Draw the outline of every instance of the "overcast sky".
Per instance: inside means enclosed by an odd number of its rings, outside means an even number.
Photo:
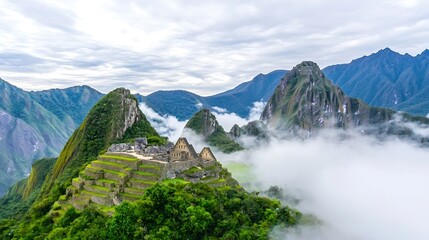
[[[276,69],[289,69],[304,60],[316,61],[321,67],[339,63],[344,63],[387,47],[401,53],[417,54],[429,47],[429,1],[425,0],[303,0],[299,1],[285,0],[242,0],[221,1],[217,0],[191,0],[181,1],[165,0],[147,1],[119,0],[115,1],[103,0],[54,1],[0,0],[0,77],[26,90],[37,90],[87,84],[105,93],[121,85],[139,93],[147,94],[157,90],[183,89],[204,95],[208,95],[229,89],[242,82],[250,80],[259,73],[266,73]]]

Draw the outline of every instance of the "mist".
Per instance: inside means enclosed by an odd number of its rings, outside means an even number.
[[[170,141],[175,142],[182,135],[182,131],[184,128],[188,120],[182,121],[178,120],[175,116],[169,115],[161,115],[148,106],[144,103],[140,103],[139,106],[142,112],[144,113],[148,120],[158,133],[162,136],[168,137]],[[238,124],[240,126],[244,125],[251,121],[258,120],[265,106],[265,102],[259,101],[261,102],[254,102],[251,109],[249,111],[249,115],[245,118],[241,117],[235,113],[226,111],[226,109],[218,107],[213,107],[211,112],[216,118],[221,126],[227,131],[228,131],[232,128],[234,124]],[[201,103],[196,105],[201,109],[202,105]]]
[[[308,225],[287,229],[274,228],[270,238],[299,240],[310,239],[331,240],[404,239],[423,240],[429,237],[429,209],[426,205],[429,201],[429,150],[414,143],[392,137],[383,139],[363,135],[356,131],[325,130],[312,138],[304,140],[285,140],[273,138],[267,142],[258,142],[251,138],[238,140],[248,143],[249,149],[231,154],[224,154],[212,148],[218,160],[232,172],[233,177],[249,190],[261,191],[275,185],[283,188],[287,196],[300,200],[296,202],[283,202],[306,214],[313,215],[322,223],[317,225]],[[160,133],[162,129],[176,129],[172,131],[164,131],[173,136],[186,136],[198,152],[206,144],[202,138],[189,130],[181,131],[186,122],[181,122],[169,115],[163,122],[161,116],[147,113],[149,108],[142,111],[150,118],[159,118],[154,126]],[[214,111],[221,125],[237,123],[244,125],[251,117],[241,118],[234,114],[218,109]],[[423,126],[403,123],[417,135],[425,136],[429,133]]]
[[[429,235],[427,224],[429,220],[429,193],[428,189],[429,177],[429,150],[417,146],[412,143],[392,138],[381,142],[371,137],[361,135],[352,131],[332,131],[323,132],[314,138],[306,140],[273,140],[268,144],[244,152],[221,156],[217,158],[226,165],[230,162],[247,162],[256,185],[263,189],[276,185],[286,190],[286,194],[300,200],[298,204],[286,203],[306,214],[314,215],[323,222],[320,226],[302,226],[292,229],[274,229],[271,238],[278,239],[415,239],[427,239]],[[236,173],[232,172],[234,178]]]

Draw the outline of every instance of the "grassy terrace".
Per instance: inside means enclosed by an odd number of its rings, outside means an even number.
[[[140,179],[130,179],[131,182],[135,182],[151,185],[153,185],[157,183],[156,181],[138,180]]]
[[[145,190],[137,188],[129,187],[124,188],[130,190],[140,192],[143,194],[145,191]]]
[[[182,179],[176,178],[174,179],[166,179],[161,182],[164,184],[186,184],[191,183],[187,181]]]
[[[149,169],[161,170],[161,168],[159,166],[146,164],[142,164],[137,167]]]
[[[126,192],[120,194],[123,196],[126,196],[129,197],[137,199],[135,200],[139,199],[140,199],[140,197],[142,196],[129,193],[124,193]]]
[[[86,195],[90,195],[100,197],[106,197],[106,195],[94,192],[93,192],[86,190],[81,190],[81,193]]]
[[[105,183],[114,184],[118,184],[119,182],[114,180],[108,179],[98,179],[97,182]]]
[[[137,171],[133,172],[135,173],[142,176],[152,177],[153,176],[158,177],[159,175],[160,174],[155,174],[147,172]]]
[[[140,159],[129,157],[120,156],[114,155],[101,155],[98,157],[108,159],[116,159],[126,161],[134,162],[139,160]]]
[[[191,168],[184,171],[183,173],[188,174],[193,174],[200,171],[204,171],[200,168],[198,167],[193,166],[195,167],[191,167]]]
[[[109,193],[110,189],[106,187],[95,185],[91,185],[91,188],[99,190],[107,193],[108,191]]]
[[[93,163],[97,163],[99,164],[112,166],[121,168],[125,168],[124,169],[128,167],[126,165],[110,162],[98,160],[94,160],[96,161],[93,161]]]

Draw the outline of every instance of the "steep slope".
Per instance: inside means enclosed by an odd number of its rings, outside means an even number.
[[[18,218],[27,212],[31,205],[34,201],[38,194],[47,174],[51,171],[54,164],[56,160],[55,158],[47,158],[38,160],[33,163],[31,171],[29,177],[22,180],[14,184],[4,196],[0,200],[0,219],[9,218]]]
[[[185,120],[190,118],[202,108],[206,108],[219,107],[227,109],[230,112],[234,112],[242,117],[247,117],[254,101],[267,101],[272,94],[274,90],[281,78],[287,72],[284,70],[277,70],[266,74],[259,74],[250,81],[242,83],[233,89],[212,96],[204,97],[197,95],[187,91],[157,91],[145,97],[140,96],[139,100],[143,100],[146,104],[157,112],[162,115],[166,114],[175,116],[180,120]]]
[[[210,113],[209,109],[203,109],[198,112],[189,120],[185,126],[185,129],[189,129],[193,130],[197,134],[202,136],[206,142],[224,152],[228,153],[241,150],[243,149],[238,143],[234,142],[230,136],[224,131],[223,127],[219,124],[214,115]]]
[[[43,185],[42,191],[38,199],[33,206],[32,211],[36,215],[46,213],[50,208],[53,202],[57,200],[60,194],[64,194],[67,186],[70,185],[72,178],[77,176],[86,164],[95,159],[100,152],[107,149],[112,143],[120,141],[127,141],[136,137],[145,136],[156,141],[160,141],[160,137],[152,127],[138,107],[138,100],[126,89],[120,88],[111,92],[100,100],[91,110],[79,128],[73,134],[63,149],[56,162],[52,170],[48,175]]]
[[[408,54],[403,55],[386,48],[378,52],[352,61],[351,63],[331,66],[324,69],[323,71],[329,79],[342,88],[345,93],[353,97],[360,98],[372,106],[388,107],[394,109],[408,112],[413,114],[426,115],[429,111],[429,102],[425,96],[429,96],[429,50],[426,50],[420,54],[414,57]]]
[[[292,69],[281,81],[267,105],[262,114],[261,119],[266,121],[273,126],[294,131],[299,130],[303,130],[310,132],[314,129],[326,127],[346,127],[385,122],[393,118],[394,111],[386,109],[376,108],[370,107],[359,99],[351,98],[344,94],[341,89],[333,85],[331,81],[327,79],[316,64],[312,62],[303,62]]]

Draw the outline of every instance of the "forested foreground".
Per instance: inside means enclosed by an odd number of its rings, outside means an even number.
[[[94,208],[88,208],[81,212],[72,208],[67,211],[62,218],[55,221],[48,215],[41,218],[28,216],[22,221],[5,220],[0,223],[0,235],[2,239],[266,239],[273,226],[280,226],[289,227],[297,224],[301,217],[300,213],[287,207],[282,207],[278,201],[248,193],[241,188],[235,187],[212,188],[204,184],[157,184],[146,192],[139,201],[132,203],[126,202],[115,208],[115,213],[111,218],[101,211]]]

